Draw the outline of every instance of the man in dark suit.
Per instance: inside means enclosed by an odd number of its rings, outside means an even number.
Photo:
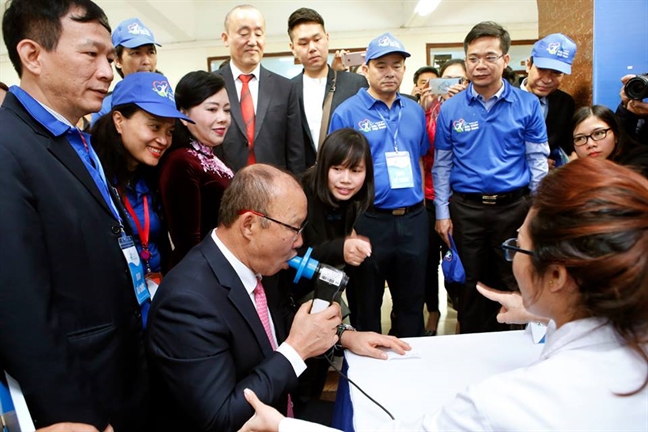
[[[12,86],[0,111],[0,332],[0,374],[3,368],[20,383],[34,424],[39,428],[65,421],[86,423],[100,430],[145,430],[147,382],[140,308],[120,241],[126,238],[123,223],[124,215],[106,182],[100,163],[90,143],[90,137],[73,127],[83,115],[98,111],[113,77],[110,62],[115,58],[107,18],[102,10],[89,0],[13,0],[3,16],[3,35],[10,58],[20,78],[20,87]]]
[[[183,259],[163,280],[151,308],[148,342],[158,424],[154,430],[237,431],[254,412],[243,396],[243,389],[252,388],[261,399],[284,413],[290,413],[289,393],[296,391],[298,376],[307,368],[303,360],[326,352],[340,338],[340,343],[357,353],[385,359],[385,355],[376,346],[390,347],[401,353],[408,346],[397,339],[371,333],[348,331],[341,325],[340,308],[336,303],[319,313],[309,314],[310,302],[303,305],[293,318],[291,310],[281,297],[272,276],[282,269],[302,243],[301,233],[307,214],[306,198],[298,182],[289,174],[265,164],[256,164],[238,171],[223,198],[219,216],[219,226]]]
[[[547,129],[548,139],[551,152],[549,160],[550,166],[554,166],[557,159],[557,149],[561,148],[569,157],[574,150],[572,139],[571,120],[575,110],[575,103],[572,96],[559,89],[565,74],[571,74],[571,67],[576,51],[576,44],[565,35],[557,33],[546,36],[534,44],[531,55],[527,60],[526,67],[528,75],[521,84],[521,89],[534,94],[539,98],[543,112]]]
[[[217,150],[222,152],[227,164],[235,171],[255,162],[270,164],[287,169],[296,174],[303,172],[305,168],[303,138],[301,128],[301,118],[297,93],[293,83],[288,79],[269,71],[260,65],[265,44],[265,20],[259,10],[248,5],[234,7],[227,15],[222,39],[230,51],[231,60],[228,65],[216,72],[224,77],[231,106],[232,124],[227,133],[224,142]]]
[[[345,72],[335,72],[334,68],[327,64],[329,48],[329,36],[325,29],[324,21],[320,14],[314,10],[306,8],[300,8],[291,14],[288,20],[288,33],[291,41],[290,46],[293,53],[299,60],[304,67],[303,71],[292,79],[296,86],[299,98],[304,136],[306,167],[312,166],[315,162],[317,150],[328,130],[331,115],[340,104],[357,93],[359,89],[368,87],[368,83],[364,76],[358,74]],[[324,112],[325,100],[332,91],[332,99],[327,116]],[[334,62],[341,61],[339,51]]]

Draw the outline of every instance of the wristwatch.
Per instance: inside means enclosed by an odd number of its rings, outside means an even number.
[[[352,331],[356,331],[356,329],[352,326],[351,325],[342,323],[337,326],[337,331],[338,341],[336,345],[338,347],[342,348],[341,343],[341,337],[344,332],[348,330]]]

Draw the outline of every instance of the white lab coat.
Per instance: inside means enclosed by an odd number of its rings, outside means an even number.
[[[546,344],[539,360],[530,366],[494,376],[468,388],[438,412],[409,423],[396,421],[386,424],[380,431],[538,431],[542,430],[563,431],[648,431],[648,388],[631,396],[619,396],[618,393],[628,393],[640,387],[648,373],[648,366],[635,352],[624,346],[621,339],[610,325],[598,318],[588,318],[567,323],[557,330],[550,324]],[[280,432],[335,431],[287,418],[279,427]]]

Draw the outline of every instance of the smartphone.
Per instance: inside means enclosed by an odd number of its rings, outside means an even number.
[[[451,86],[456,85],[461,83],[462,78],[433,78],[428,81],[428,86],[431,90],[432,94],[442,95],[446,94]]]
[[[365,63],[366,52],[352,52],[343,54],[342,59],[343,64],[345,67],[349,67],[361,65]]]

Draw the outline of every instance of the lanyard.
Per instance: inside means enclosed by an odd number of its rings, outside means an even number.
[[[140,255],[146,264],[148,272],[150,272],[149,263],[151,256],[151,254],[148,248],[149,243],[150,221],[147,195],[143,195],[144,219],[144,229],[143,229],[135,211],[134,210],[128,198],[125,193],[122,193],[124,205],[135,223],[137,228],[142,248]]]
[[[94,150],[88,144],[83,134],[80,130],[76,129],[87,153],[88,159],[84,158],[79,152],[84,150],[77,151],[83,162],[98,188],[101,194],[116,220],[123,224],[122,220],[108,189],[110,187],[107,182],[100,162]]]
[[[382,121],[384,122],[389,133],[392,134],[395,152],[398,153],[398,144],[397,139],[399,131],[402,113],[403,109],[402,110],[402,106],[399,111],[398,116],[396,129],[393,133],[388,122],[389,121],[386,121],[382,114],[379,110],[376,110]]]

